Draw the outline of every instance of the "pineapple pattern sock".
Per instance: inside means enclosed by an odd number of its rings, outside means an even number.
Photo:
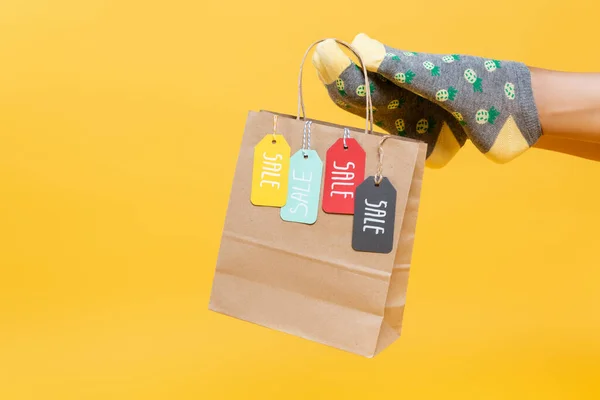
[[[389,133],[415,139],[426,142],[428,146],[426,165],[431,168],[440,168],[447,164],[464,144],[466,140],[466,136],[459,121],[442,108],[409,91],[405,90],[377,74],[369,73],[369,89],[365,85],[363,71],[347,57],[333,40],[328,40],[318,45],[313,58],[313,63],[332,100],[342,109],[364,118],[365,114],[366,90],[370,90],[374,108],[374,123]]]
[[[535,143],[542,133],[531,85],[530,72],[526,65],[517,62],[496,60],[464,55],[441,55],[398,50],[384,45],[360,33],[352,43],[363,58],[369,71],[376,72],[401,87],[427,99],[439,105],[451,113],[463,127],[466,134],[479,150],[492,160],[499,163],[505,163],[515,158]]]

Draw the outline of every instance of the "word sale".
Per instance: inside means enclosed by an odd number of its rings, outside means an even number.
[[[369,203],[368,199],[365,199],[364,215],[362,228],[363,232],[367,232],[367,230],[371,230],[375,234],[385,234],[386,215],[387,201],[381,201],[377,204],[373,204]]]
[[[347,162],[345,166],[338,166],[335,160],[333,163],[333,169],[331,172],[331,183],[329,193],[329,197],[339,196],[345,198],[354,198],[355,180],[355,173],[351,171],[355,170],[355,164],[352,162]]]
[[[312,172],[298,172],[299,176],[296,176],[297,170],[293,168],[291,176],[292,178],[290,192],[291,192],[290,199],[296,200],[296,203],[289,208],[289,212],[293,214],[300,212],[303,217],[307,217],[309,210],[309,197],[311,190],[312,177]]]
[[[281,174],[282,166],[281,162],[283,158],[282,154],[277,154],[273,157],[269,157],[265,151],[263,157],[262,168],[260,178],[261,178],[259,186],[262,188],[264,184],[279,189],[281,185]]]

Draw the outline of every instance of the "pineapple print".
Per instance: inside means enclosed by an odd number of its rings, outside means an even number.
[[[396,99],[391,101],[388,105],[387,108],[390,110],[396,109],[400,107],[405,103],[405,99],[403,98],[399,98],[401,99]]]
[[[435,128],[435,122],[432,118],[428,119],[423,118],[418,121],[416,126],[416,130],[418,134],[423,134],[431,132],[429,131]]]
[[[439,67],[435,66],[432,62],[428,61],[425,61],[423,64],[424,68],[430,71],[432,76],[439,76],[440,74]]]
[[[514,84],[507,82],[504,87],[504,91],[508,99],[513,100],[514,100],[516,96]]]
[[[356,94],[361,97],[364,97],[366,94],[366,88],[364,84],[363,85],[359,85],[356,90]],[[373,94],[375,90],[375,86],[373,82],[371,82],[369,83],[370,93]]]
[[[343,80],[339,78],[337,79],[336,80],[336,86],[339,93],[342,97],[345,97],[347,95],[345,91],[345,85]]]
[[[392,53],[388,53],[390,52],[386,53],[386,57],[387,57],[394,61],[400,61],[400,57]]]
[[[464,75],[465,79],[474,86],[473,87],[474,92],[483,92],[482,87],[482,82],[481,78],[479,78],[474,70],[469,68],[470,69],[465,70]]]
[[[455,97],[458,92],[454,87],[450,87],[447,89],[439,90],[436,94],[436,100],[440,102],[444,102],[448,100],[452,101],[456,98]]]
[[[442,57],[442,61],[446,63],[453,63],[454,61],[458,61],[460,60],[460,56],[458,55],[449,55]]]
[[[453,116],[459,121],[460,125],[465,126],[466,124],[463,117],[461,113],[457,112],[452,112]]]
[[[336,104],[342,108],[349,109],[350,107],[350,105],[349,105],[343,101],[341,100],[336,100]]]
[[[410,57],[418,55],[418,53],[414,52],[406,51],[402,53],[405,54],[403,55]]]
[[[414,77],[415,77],[415,73],[413,71],[409,70],[404,73],[399,73],[395,74],[394,79],[400,83],[402,83],[411,84]]]
[[[479,124],[485,124],[487,123],[494,124],[496,119],[500,114],[499,110],[498,112],[494,107],[492,107],[488,110],[482,109],[476,112],[476,122]]]
[[[405,123],[403,119],[398,119],[395,121],[395,125],[398,135],[403,136],[405,136],[406,132],[405,131]]]
[[[488,72],[492,72],[499,68],[501,68],[501,62],[497,60],[486,60],[484,64],[485,67]]]

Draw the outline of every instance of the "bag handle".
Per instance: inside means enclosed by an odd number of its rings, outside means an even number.
[[[373,132],[373,108],[370,90],[369,80],[366,67],[364,62],[358,51],[349,44],[343,41],[333,38],[334,41],[350,50],[358,59],[361,65],[365,80],[366,96],[366,122],[365,133],[369,134]],[[322,39],[311,44],[304,54],[300,67],[298,83],[298,101],[297,120],[306,117],[303,95],[302,86],[303,68],[307,57],[310,51],[313,47],[328,39]]]

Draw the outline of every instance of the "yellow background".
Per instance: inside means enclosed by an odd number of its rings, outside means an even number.
[[[317,399],[384,398],[407,399],[591,399],[600,397],[600,350],[599,163],[535,149],[505,166],[495,166],[469,144],[444,170],[426,172],[403,337],[372,361],[207,311],[207,306],[232,177],[247,111],[260,108],[294,113],[297,66],[308,43],[332,35],[349,41],[361,31],[391,45],[417,51],[475,54],[503,59],[517,59],[536,66],[576,71],[600,70],[600,52],[588,43],[596,39],[600,3],[591,0],[553,1],[415,1],[393,2],[273,1],[7,0],[0,2],[0,399],[215,399],[236,398]],[[307,111],[311,117],[361,127],[362,119],[347,115],[331,103],[310,65],[306,73]]]

